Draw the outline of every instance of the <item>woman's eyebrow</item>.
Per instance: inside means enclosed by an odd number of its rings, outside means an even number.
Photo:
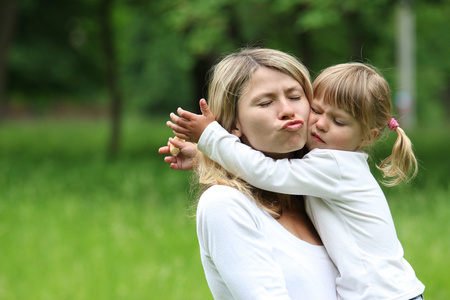
[[[302,92],[303,90],[304,89],[300,86],[294,86],[290,87],[286,89],[284,90],[288,92],[294,91],[297,91]]]
[[[252,98],[255,100],[259,100],[266,97],[271,97],[275,95],[275,93],[271,92],[262,92],[257,94]]]
[[[253,97],[252,101],[257,101],[262,99],[266,97],[271,98],[273,98],[277,94],[276,92],[268,91],[262,91],[261,93],[257,94]],[[295,91],[298,92],[296,91],[303,93],[303,90],[301,86],[290,86],[292,87],[288,87],[283,90],[286,94],[287,91],[287,93]]]

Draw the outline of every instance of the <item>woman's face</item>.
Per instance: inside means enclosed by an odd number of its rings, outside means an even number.
[[[307,98],[300,83],[291,77],[279,71],[264,67],[260,67],[254,73],[248,82],[243,94],[238,105],[238,111],[236,123],[232,133],[239,137],[242,142],[257,150],[262,151],[266,155],[275,158],[289,157],[292,152],[303,148],[306,142],[307,136],[307,121],[310,109],[309,103]]]

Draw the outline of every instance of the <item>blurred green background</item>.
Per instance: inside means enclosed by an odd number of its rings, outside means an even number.
[[[450,245],[450,158],[449,118],[450,114],[450,21],[450,1],[328,0],[191,0],[128,1],[96,0],[64,1],[0,0],[0,255],[0,299],[211,299],[201,265],[195,230],[192,205],[196,197],[191,188],[191,173],[171,171],[156,150],[166,143],[171,131],[164,125],[169,113],[179,106],[196,111],[199,97],[206,97],[206,73],[222,55],[245,46],[260,46],[274,48],[294,54],[308,67],[313,78],[326,66],[353,60],[371,63],[380,69],[389,81],[394,97],[403,89],[399,75],[398,32],[399,4],[407,5],[414,18],[414,89],[417,123],[407,130],[415,146],[420,165],[419,176],[410,184],[385,190],[406,255],[426,287],[426,299],[450,299],[450,261],[447,256]],[[392,143],[392,136],[374,149],[372,165],[386,156]]]

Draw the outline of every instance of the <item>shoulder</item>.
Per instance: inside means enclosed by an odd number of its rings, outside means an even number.
[[[337,150],[325,149],[314,149],[310,151],[302,158],[305,159],[334,159],[334,157],[333,152]]]
[[[312,161],[319,162],[316,164],[320,165],[321,170],[325,170],[326,174],[330,176],[336,172],[335,177],[338,172],[341,180],[356,182],[366,182],[375,180],[370,170],[370,167],[368,163],[368,154],[363,152],[351,151],[316,149],[310,152],[313,156]]]
[[[236,189],[232,187],[221,185],[214,185],[206,190],[201,196],[198,204],[197,213],[204,211],[208,211],[208,214],[213,213],[221,215],[231,212],[245,212],[253,214],[260,209],[254,201],[249,198],[244,194]]]
[[[340,166],[339,159],[335,154],[335,150],[325,149],[313,149],[304,156],[302,160],[308,165],[310,165],[312,170],[316,172],[327,174],[328,176],[335,177],[339,177],[340,170]]]
[[[309,159],[319,160],[326,161],[326,160],[338,162],[341,161],[359,161],[366,162],[368,157],[366,153],[354,151],[347,151],[328,149],[314,149],[307,153],[304,158]]]
[[[251,236],[254,231],[261,226],[265,219],[263,210],[253,201],[235,188],[219,185],[214,185],[205,191],[200,198],[197,208],[196,221],[197,219],[197,229],[198,235],[204,237],[220,233],[221,237],[228,234],[235,237],[240,234]]]
[[[231,195],[235,197],[242,197],[240,196],[246,197],[243,193],[239,191],[235,188],[229,186],[221,185],[217,184],[210,187],[200,196],[203,198],[207,198],[211,196],[218,196],[226,194],[227,195]]]

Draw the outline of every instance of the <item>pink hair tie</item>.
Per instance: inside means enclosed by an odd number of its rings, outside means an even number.
[[[393,117],[388,125],[389,130],[397,130],[395,129],[399,127],[399,126],[398,122],[397,122]]]

